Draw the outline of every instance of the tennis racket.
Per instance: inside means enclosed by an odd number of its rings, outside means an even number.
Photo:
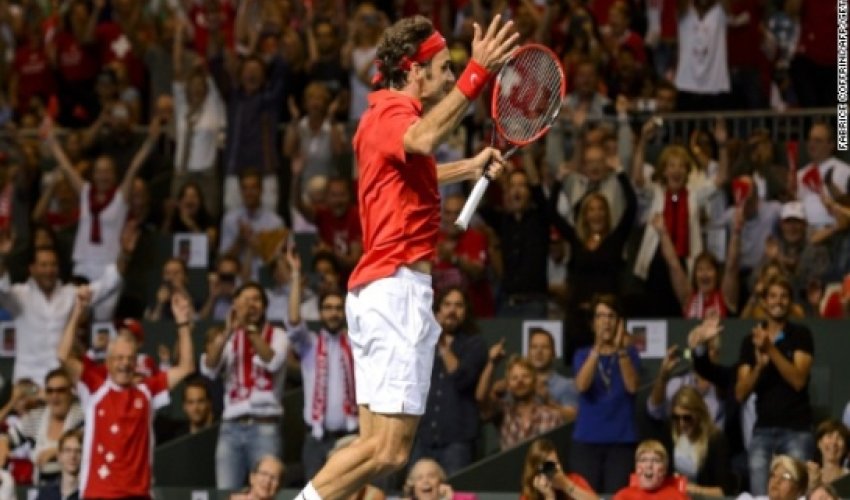
[[[545,135],[558,116],[565,96],[565,72],[556,54],[546,47],[538,44],[529,44],[519,48],[505,64],[497,75],[492,93],[491,108],[493,126],[491,145],[502,144],[508,147],[502,158],[507,159],[521,147],[531,143]],[[466,229],[491,180],[486,168],[484,175],[477,181],[455,224],[462,229]]]

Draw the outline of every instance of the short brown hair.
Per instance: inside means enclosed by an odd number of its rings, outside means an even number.
[[[378,67],[383,79],[377,85],[383,88],[401,88],[406,85],[408,70],[401,68],[402,57],[413,57],[418,50],[420,44],[434,32],[434,28],[430,20],[423,16],[418,15],[411,17],[403,18],[385,30],[378,44],[376,56]]]
[[[824,421],[817,426],[815,434],[815,443],[817,443],[823,436],[837,432],[844,442],[844,454],[840,457],[840,461],[842,464],[850,452],[850,430],[841,422],[835,419],[831,418]]]

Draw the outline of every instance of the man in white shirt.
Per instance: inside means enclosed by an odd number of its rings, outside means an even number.
[[[289,317],[286,323],[287,334],[300,361],[304,388],[304,403],[303,416],[307,429],[302,450],[302,461],[305,477],[313,477],[322,467],[338,439],[358,430],[358,408],[356,403],[353,359],[345,325],[344,297],[341,291],[323,293],[319,299],[320,328],[317,332],[309,331],[301,315],[301,293],[303,285],[300,278],[301,262],[295,250],[290,248],[287,258],[292,274],[292,287],[289,297]]]
[[[810,129],[807,144],[807,152],[811,162],[804,168],[797,172],[797,197],[803,204],[809,228],[821,228],[835,224],[835,219],[828,211],[822,201],[821,196],[830,193],[830,188],[836,189],[842,193],[846,193],[850,187],[850,166],[846,163],[833,156],[835,145],[831,127],[824,123],[815,123]]]
[[[5,265],[5,259],[13,244],[13,238],[7,235],[0,237],[0,305],[13,315],[16,331],[16,352],[13,378],[15,382],[26,377],[40,385],[48,372],[60,366],[55,354],[61,335],[75,302],[77,286],[63,283],[59,280],[58,256],[55,249],[44,247],[35,249],[29,268],[30,277],[25,283],[11,284]],[[102,278],[89,284],[93,296],[91,301],[95,304],[118,292],[121,282],[119,271],[115,264],[110,264],[105,267]]]
[[[239,177],[242,205],[227,212],[222,221],[221,228],[221,234],[220,253],[233,255],[243,262],[247,257],[252,256],[251,278],[256,281],[259,276],[259,269],[263,263],[259,253],[259,233],[283,228],[284,224],[281,218],[275,213],[265,208],[261,204],[263,178],[258,171],[246,171]]]
[[[267,299],[262,287],[255,283],[246,283],[235,292],[233,305],[224,330],[219,332],[208,342],[200,364],[200,372],[211,379],[220,375],[225,379],[224,408],[216,452],[216,477],[218,489],[235,490],[243,485],[252,466],[264,455],[281,456],[281,428],[283,409],[281,400],[285,375],[284,364],[286,360],[289,343],[285,331],[269,324],[266,319]]]

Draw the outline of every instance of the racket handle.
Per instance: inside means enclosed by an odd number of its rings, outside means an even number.
[[[487,175],[483,175],[476,183],[472,191],[464,205],[460,214],[455,222],[456,226],[463,230],[467,230],[472,217],[480,202],[490,182],[490,180]]]

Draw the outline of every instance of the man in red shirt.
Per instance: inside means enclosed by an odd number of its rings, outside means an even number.
[[[179,337],[179,360],[177,366],[134,383],[138,346],[135,337],[126,331],[109,342],[105,365],[98,365],[87,357],[79,359],[72,356],[72,348],[79,323],[91,299],[91,293],[86,285],[78,288],[76,303],[57,348],[57,356],[73,379],[78,381],[78,393],[85,412],[85,426],[82,463],[80,475],[80,498],[151,498],[152,461],[154,445],[152,427],[155,410],[169,403],[168,391],[195,370],[191,337],[190,302],[184,295],[176,294],[172,296],[172,308]]]
[[[355,370],[356,396],[359,408],[360,436],[352,445],[334,454],[298,497],[305,500],[337,500],[349,497],[374,477],[398,470],[406,464],[419,419],[425,410],[435,349],[441,331],[432,312],[433,294],[430,275],[440,223],[438,184],[477,179],[489,164],[492,174],[498,176],[503,168],[501,153],[490,147],[473,157],[437,167],[433,152],[452,133],[489,80],[510,55],[518,37],[511,22],[503,24],[497,15],[485,32],[475,24],[471,59],[455,84],[449,51],[443,38],[425,17],[404,18],[386,30],[377,48],[378,90],[369,95],[369,107],[362,117],[353,144],[359,171],[358,194],[364,253],[350,277],[346,311]]]
[[[297,209],[308,221],[316,225],[322,247],[332,253],[343,268],[346,274],[352,270],[362,255],[362,233],[357,206],[352,203],[351,184],[349,180],[337,177],[329,179],[326,192],[326,204],[320,205],[312,205],[303,199],[301,185],[301,172],[297,169],[293,169],[295,191],[294,202]]]
[[[495,316],[495,302],[490,281],[487,275],[488,253],[488,237],[483,233],[473,228],[463,231],[454,224],[463,207],[465,200],[461,195],[452,195],[443,200],[441,226],[437,247],[437,257],[433,271],[434,290],[438,294],[452,287],[460,287],[468,293],[471,301],[474,316],[478,318]]]

